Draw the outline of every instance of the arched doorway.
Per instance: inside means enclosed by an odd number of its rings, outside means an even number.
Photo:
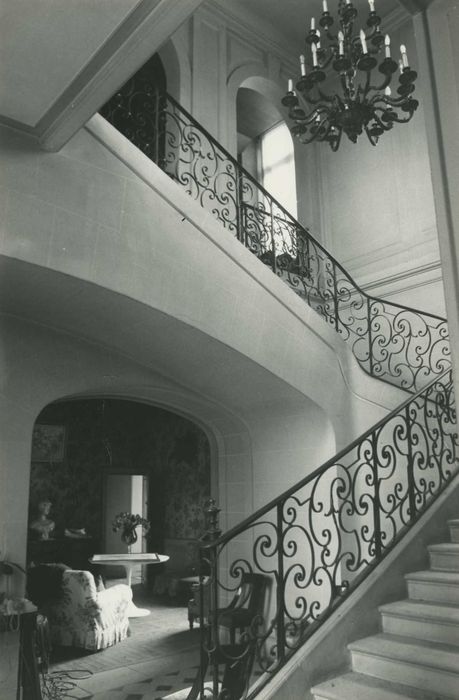
[[[165,134],[161,131],[159,123],[161,108],[161,97],[166,92],[167,86],[166,75],[163,64],[158,54],[154,54],[104,105],[100,110],[101,115],[145,154],[155,162],[161,162],[164,155],[164,146]]]
[[[203,504],[210,494],[210,448],[208,439],[202,429],[188,419],[159,407],[123,399],[101,399],[85,398],[52,403],[42,410],[35,424],[30,477],[30,503],[29,524],[36,516],[38,504],[44,500],[52,502],[50,517],[56,523],[52,539],[46,543],[29,536],[28,561],[61,561],[75,568],[82,568],[90,555],[96,552],[124,552],[123,544],[112,531],[112,521],[117,513],[113,510],[139,513],[152,523],[143,546],[144,551],[170,553],[170,574],[166,569],[166,585],[170,585],[169,578],[193,573],[197,547],[192,548],[204,531]],[[149,588],[154,585],[154,577],[147,568]]]

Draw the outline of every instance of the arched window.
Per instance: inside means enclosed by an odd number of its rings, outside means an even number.
[[[266,190],[296,218],[297,214],[296,181],[295,176],[294,149],[291,134],[285,122],[280,122],[260,136],[260,159],[262,183]]]
[[[297,212],[295,170],[293,141],[289,130],[276,106],[261,93],[250,88],[242,87],[238,90],[237,102],[238,157],[241,163],[259,183],[295,217]]]

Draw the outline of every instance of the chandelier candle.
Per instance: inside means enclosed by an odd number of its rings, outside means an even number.
[[[300,69],[301,75],[302,77],[306,76],[305,55],[301,55],[300,58]]]
[[[408,57],[407,58],[406,47],[403,45],[401,45],[400,48],[401,55],[403,68],[409,68]]]
[[[385,37],[385,56],[386,58],[390,58],[391,57],[390,48],[390,38],[388,34],[386,34]]]
[[[282,102],[289,110],[289,118],[294,122],[291,128],[292,134],[305,144],[313,142],[327,142],[334,152],[339,149],[343,131],[352,143],[356,143],[359,136],[365,133],[372,145],[376,145],[380,137],[397,123],[406,123],[411,119],[418,106],[418,101],[412,97],[417,73],[410,68],[405,45],[401,45],[400,71],[396,91],[387,91],[391,82],[397,80],[398,63],[391,58],[389,34],[384,35],[381,30],[381,19],[376,13],[374,0],[369,0],[369,14],[358,27],[358,13],[351,0],[339,0],[337,22],[328,9],[327,0],[322,0],[323,12],[318,22],[320,29],[316,29],[316,18],[312,16],[305,42],[310,51],[300,55],[300,75],[295,85],[289,80],[289,89]]]

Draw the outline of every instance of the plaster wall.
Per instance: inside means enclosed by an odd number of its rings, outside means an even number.
[[[362,407],[349,389],[353,376],[340,357],[344,346],[333,330],[229,234],[205,211],[98,115],[58,154],[41,153],[7,130],[3,132],[2,204],[4,215],[0,245],[4,255],[85,280],[138,301],[228,346],[269,372],[322,408],[331,419],[341,447],[357,429],[367,427],[398,401],[399,391],[368,378],[362,395]],[[234,388],[234,367],[215,366],[203,373],[201,346],[193,359],[189,350],[187,369],[173,368],[187,381],[191,375],[197,391],[224,392],[227,401],[241,409],[240,387]],[[252,408],[262,397],[263,385],[259,383],[244,400]],[[81,319],[86,334],[98,332],[93,317]],[[330,393],[322,391],[324,380],[330,384]],[[368,402],[375,402],[373,412],[368,410]],[[121,329],[125,338],[132,327]],[[279,394],[278,405],[286,398]]]
[[[8,313],[27,319],[27,323],[6,316],[2,330],[2,366],[0,439],[2,462],[1,543],[6,555],[23,564],[25,553],[31,433],[35,417],[48,402],[71,395],[124,396],[168,406],[198,421],[206,429],[213,447],[213,488],[225,516],[221,526],[226,529],[320,464],[402,400],[400,391],[364,376],[341,339],[293,293],[148,160],[98,116],[58,154],[43,153],[7,129],[1,133],[1,198],[2,306]]]
[[[298,218],[330,251],[354,277],[359,284],[376,288],[379,296],[426,311],[443,313],[444,303],[435,214],[422,94],[422,84],[426,74],[419,70],[412,18],[400,11],[384,20],[384,30],[390,32],[392,52],[395,57],[402,42],[406,45],[411,65],[420,73],[416,95],[421,104],[409,124],[395,125],[392,132],[384,134],[376,148],[371,146],[364,135],[355,146],[344,136],[339,151],[334,153],[324,144],[305,146],[295,143],[298,210]],[[274,27],[253,26],[253,16],[239,5],[223,8],[222,3],[206,3],[197,9],[185,28],[171,38],[172,43],[189,56],[189,68],[192,76],[191,107],[193,115],[235,156],[236,150],[236,95],[240,85],[261,91],[282,111],[280,101],[285,91],[288,78],[299,74],[298,57],[303,48],[285,40]],[[425,274],[425,268],[435,268],[435,276]]]

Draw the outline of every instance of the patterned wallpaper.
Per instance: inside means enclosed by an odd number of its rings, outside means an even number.
[[[164,538],[194,538],[202,535],[203,527],[202,505],[210,493],[210,454],[208,441],[202,430],[188,420],[159,408],[122,400],[80,400],[52,404],[42,411],[36,422],[51,425],[63,425],[66,429],[66,442],[63,462],[32,462],[30,488],[30,520],[35,517],[38,502],[47,497],[53,504],[50,516],[56,523],[56,535],[63,534],[64,528],[83,528],[94,537],[100,539],[103,531],[102,514],[104,473],[117,471],[122,473],[145,474],[149,476],[150,491],[148,516],[152,523],[149,546],[161,551]]]

